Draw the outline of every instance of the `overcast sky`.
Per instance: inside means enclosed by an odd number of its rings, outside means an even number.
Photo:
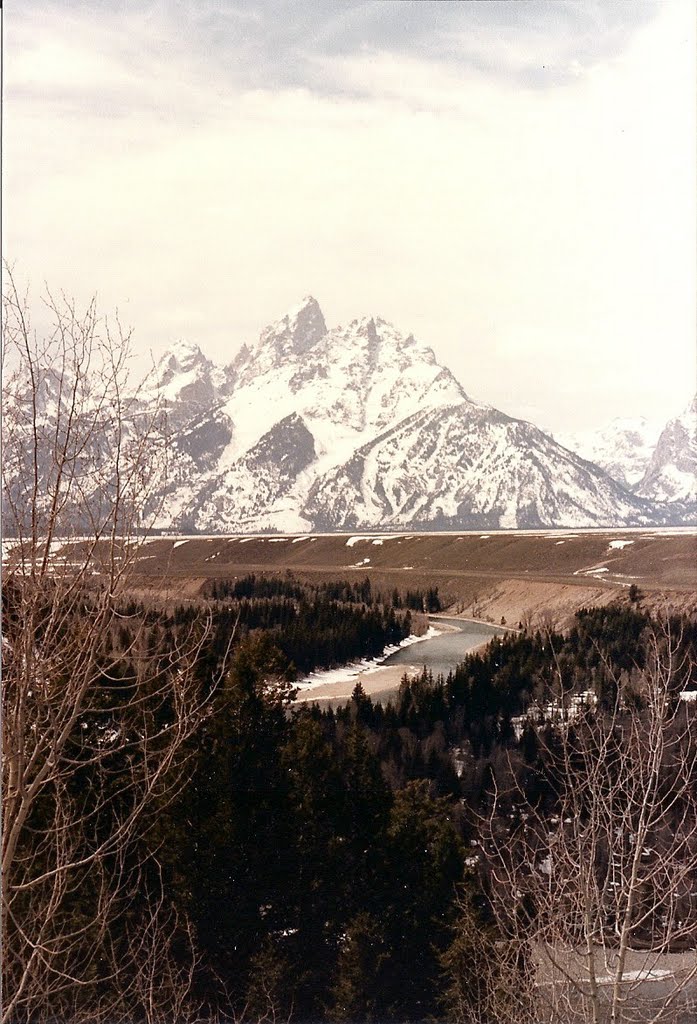
[[[472,396],[553,430],[593,428],[620,414],[666,417],[677,412],[695,391],[695,17],[693,0],[517,0],[480,2],[431,0],[137,0],[23,0],[6,8],[4,26],[4,254],[36,292],[44,281],[83,300],[96,291],[102,307],[134,325],[139,349],[160,354],[178,337],[198,342],[209,357],[224,362],[305,294],[314,294],[331,326],[364,314],[379,314],[430,345]]]

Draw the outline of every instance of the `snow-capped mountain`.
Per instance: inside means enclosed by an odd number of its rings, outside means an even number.
[[[152,377],[134,398],[124,432],[135,440],[156,407],[166,412],[167,472],[160,479],[145,516],[160,530],[209,533],[400,528],[437,529],[651,525],[687,521],[686,488],[668,487],[672,465],[686,475],[695,450],[683,444],[690,427],[681,420],[664,431],[637,495],[595,464],[564,447],[538,428],[473,400],[429,348],[378,317],[366,317],[329,330],[317,301],[309,296],[277,322],[264,329],[256,344],[244,345],[228,366],[217,366],[194,344],[179,342],[159,362]],[[683,502],[669,506],[656,500],[679,493]],[[87,477],[81,495],[89,493],[90,481]]]
[[[426,409],[400,423],[355,453],[350,460],[318,481],[310,494],[309,512],[322,527],[337,529],[346,521],[351,527],[406,523],[423,529],[492,528],[533,528],[544,525],[560,526],[572,524],[590,526],[618,519],[635,522],[647,513],[633,498],[596,467],[565,450],[532,424],[513,419],[494,409],[463,403],[439,409]]]
[[[243,347],[229,367],[214,367],[195,346],[179,346],[160,362],[160,389],[176,428],[173,439],[174,463],[158,523],[161,528],[209,532],[416,527],[423,529],[647,524],[667,521],[670,514],[628,491],[595,465],[564,448],[537,428],[472,400],[430,349],[378,317],[366,317],[329,330],[316,300],[309,296],[280,320],[264,330],[256,344]]]
[[[655,501],[668,502],[697,502],[697,395],[681,414],[668,422],[661,433],[641,481],[635,489],[637,494]]]
[[[664,425],[641,417],[634,419],[616,419],[599,431],[562,435],[557,438],[562,444],[603,468],[608,474],[638,495],[657,502],[682,503],[694,504],[697,500],[697,397],[681,414]]]
[[[654,451],[662,426],[659,422],[642,417],[630,418],[616,418],[599,430],[554,435],[561,444],[604,469],[610,476],[628,488],[633,488],[642,480]]]
[[[180,340],[161,358],[149,380],[147,388],[140,397],[145,405],[156,403],[167,412],[170,428],[174,430],[183,426],[198,415],[209,413],[228,391],[234,374],[230,368],[219,367],[205,357],[198,345]]]

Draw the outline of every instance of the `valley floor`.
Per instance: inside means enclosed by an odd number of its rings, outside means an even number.
[[[242,536],[149,537],[144,543],[137,562],[137,588],[162,597],[197,599],[209,579],[233,578],[251,573],[278,574],[289,572],[312,583],[324,579],[369,576],[373,585],[387,589],[437,585],[448,613],[491,623],[512,625],[551,622],[563,626],[580,607],[597,606],[626,598],[634,586],[645,608],[655,610],[668,604],[677,610],[691,611],[697,608],[697,529],[511,532],[485,533],[270,535]]]

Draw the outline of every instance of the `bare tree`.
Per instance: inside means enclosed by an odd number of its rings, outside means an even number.
[[[615,696],[608,707],[573,701],[560,674],[559,704],[565,711],[540,739],[548,797],[534,803],[519,786],[507,793],[495,791],[491,811],[482,825],[482,853],[497,940],[479,951],[481,970],[496,982],[488,987],[486,1021],[555,1022],[656,1022],[694,1020],[697,1006],[697,721],[695,705],[679,698],[686,668],[678,655],[682,645],[667,620],[648,635],[646,666],[631,682],[614,677]],[[514,977],[514,992],[500,980]],[[514,960],[516,972],[504,970]]]
[[[178,1017],[190,992],[194,958],[187,924],[166,904],[154,849],[143,840],[153,815],[165,807],[185,775],[188,743],[207,712],[208,700],[194,669],[209,626],[199,619],[164,651],[152,643],[153,628],[138,611],[123,609],[134,564],[147,538],[146,510],[155,508],[151,494],[165,472],[166,451],[161,414],[128,387],[130,335],[99,318],[94,301],[80,314],[71,301],[47,295],[44,308],[52,326],[40,335],[33,331],[26,302],[8,269],[4,313],[3,525],[5,538],[2,732],[3,810],[2,853],[3,1022],[54,1020],[112,1020],[128,1016],[153,1022]],[[180,934],[179,952],[171,957],[173,930]]]

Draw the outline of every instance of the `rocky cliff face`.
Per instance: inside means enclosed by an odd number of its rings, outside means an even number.
[[[661,433],[642,479],[635,490],[637,494],[655,501],[697,503],[697,395],[680,416],[670,420]]]

